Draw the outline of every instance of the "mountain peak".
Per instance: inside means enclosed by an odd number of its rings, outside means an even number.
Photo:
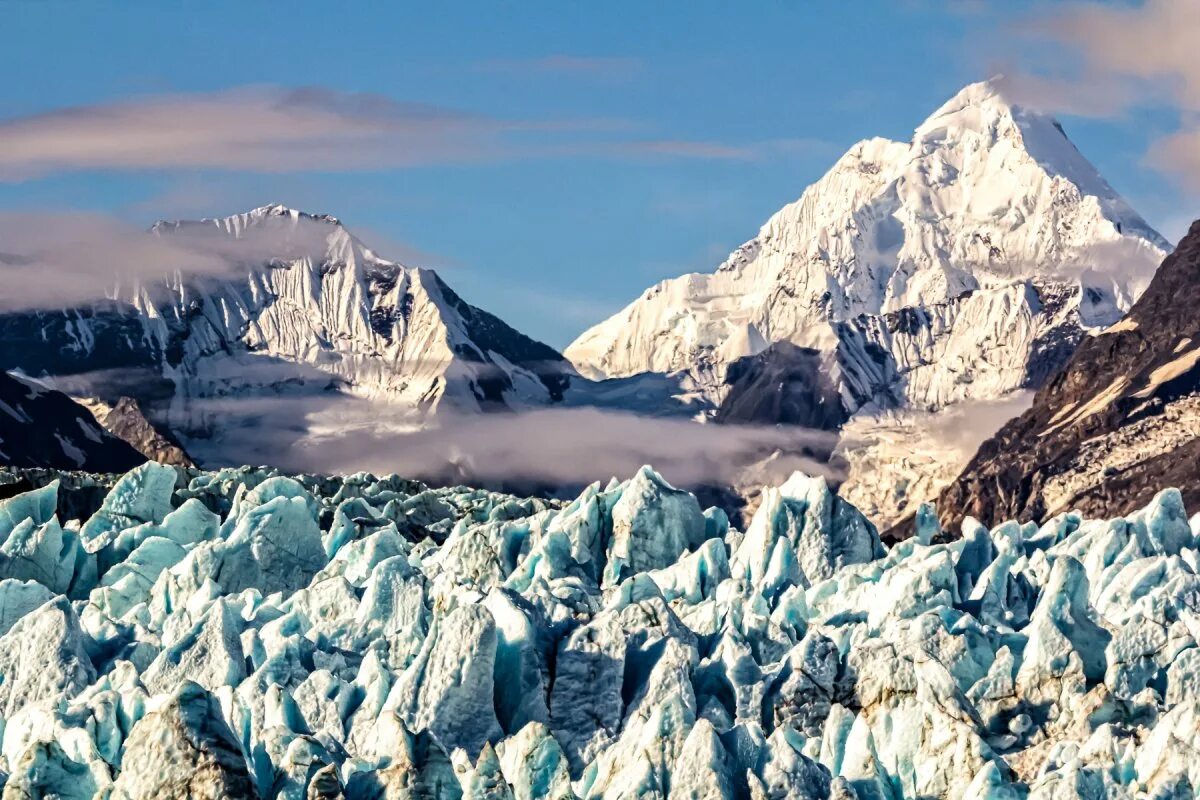
[[[221,217],[204,217],[197,219],[184,219],[180,218],[159,220],[151,226],[151,231],[160,232],[199,225],[206,226],[214,226],[227,232],[237,235],[249,228],[268,221],[276,225],[280,222],[289,222],[293,224],[304,222],[318,222],[345,229],[339,219],[328,214],[316,214],[292,208],[279,203],[270,203],[246,211]]]
[[[293,208],[280,203],[268,203],[237,216],[244,216],[253,218],[276,217],[289,217],[295,220],[304,219],[315,220],[337,225],[341,224],[337,218],[326,214],[316,214]]]
[[[800,347],[835,347],[837,326],[861,317],[893,314],[909,308],[943,308],[980,289],[1003,294],[1018,282],[1039,281],[1074,286],[1074,297],[1100,298],[1079,308],[1079,317],[1087,327],[1109,324],[1142,292],[1169,245],[1111,187],[1072,144],[1054,118],[1009,103],[999,77],[965,86],[920,125],[909,143],[870,138],[855,145],[795,201],[775,214],[712,275],[694,274],[670,282],[585,333],[566,351],[579,369],[616,378],[643,372],[671,372],[742,356],[731,343],[744,341],[751,327],[769,342],[786,340]],[[906,384],[922,406],[939,405],[967,391],[958,386],[942,391],[951,371],[935,379],[927,368]],[[1011,369],[1004,386],[1023,381],[1023,363]]]
[[[1002,89],[1002,78],[996,77],[988,80],[969,84],[944,103],[916,128],[913,144],[940,145],[961,141],[968,134],[985,135],[992,146],[1002,141],[1019,143],[1031,129],[1035,129],[1035,135],[1066,139],[1065,134],[1057,121],[1047,115],[1027,110],[1010,103]]]
[[[1011,111],[1013,106],[1005,97],[1002,87],[1004,80],[1001,74],[985,80],[972,83],[965,86],[949,99],[930,116],[931,119],[953,111],[968,107],[987,108],[1000,111]]]

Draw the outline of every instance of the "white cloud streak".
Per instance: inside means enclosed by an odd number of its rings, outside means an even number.
[[[257,87],[205,94],[167,95],[113,103],[69,108],[0,122],[0,177],[15,180],[66,170],[97,169],[215,168],[266,172],[404,166],[488,157],[500,146],[501,135],[528,126],[415,103],[403,103],[380,95],[348,94],[318,88],[292,89]]]
[[[204,94],[173,94],[57,110],[0,121],[0,181],[22,181],[62,172],[97,170],[224,170],[269,173],[364,170],[526,159],[573,157],[738,160],[759,157],[779,149],[779,143],[733,144],[646,136],[628,121],[607,119],[513,120],[468,113],[426,104],[403,102],[377,94],[351,94],[320,88],[249,87]]]

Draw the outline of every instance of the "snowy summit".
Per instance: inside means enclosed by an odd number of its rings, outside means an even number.
[[[997,396],[1025,385],[1031,372],[1041,372],[1039,345],[1065,326],[1101,327],[1117,320],[1146,286],[1169,246],[1106,182],[1072,144],[1054,118],[1009,105],[993,81],[969,85],[920,125],[909,143],[875,138],[856,144],[794,203],[779,211],[712,273],[695,273],[658,283],[619,313],[582,334],[564,353],[582,373],[598,378],[690,370],[710,374],[716,387],[730,363],[784,341],[826,352],[832,360],[845,405],[852,411],[869,402],[937,407],[962,399]]]

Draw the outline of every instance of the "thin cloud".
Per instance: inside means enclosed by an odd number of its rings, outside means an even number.
[[[1096,74],[1164,81],[1179,102],[1192,109],[1200,109],[1200,61],[1195,46],[1200,30],[1200,4],[1175,0],[1148,0],[1142,4],[1129,6],[1115,4],[1077,3],[1067,5],[1060,10],[1034,18],[1027,25],[1027,29],[1073,47]]]
[[[107,215],[79,213],[0,213],[0,279],[6,288],[0,295],[0,312],[70,308],[109,298],[128,299],[142,290],[152,291],[176,276],[201,277],[228,276],[268,261],[322,256],[330,226],[304,217],[253,226],[238,237],[226,235],[211,226],[186,226],[162,235],[146,231]]]
[[[1161,172],[1173,176],[1188,189],[1196,194],[1200,194],[1200,122],[1193,122],[1196,127],[1177,132],[1156,141],[1146,157],[1146,163]]]
[[[1053,112],[1110,118],[1137,108],[1168,106],[1181,112],[1181,130],[1152,143],[1145,162],[1190,189],[1200,192],[1200,160],[1195,151],[1200,142],[1200,54],[1195,45],[1200,39],[1200,3],[1175,0],[1150,0],[1134,5],[1091,2],[1065,4],[1023,20],[1017,33],[1034,41],[1052,45],[1048,72],[1011,71],[1004,84],[1012,101]]]
[[[346,171],[562,157],[732,159],[753,159],[780,143],[741,145],[645,136],[633,122],[616,119],[509,120],[423,104],[403,102],[377,94],[349,94],[321,88],[250,87],[204,94],[162,95],[112,103],[74,107],[0,121],[0,181],[21,181],[64,172],[95,170],[218,170],[270,173]]]
[[[96,169],[216,168],[265,172],[405,166],[486,158],[503,148],[503,136],[533,125],[472,115],[428,105],[402,102],[378,95],[342,93],[320,88],[287,89],[259,87],[204,94],[166,95],[108,104],[73,107],[0,122],[0,179],[19,180],[61,171]]]

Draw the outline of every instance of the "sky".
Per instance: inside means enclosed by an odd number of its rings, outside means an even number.
[[[273,202],[336,216],[380,254],[416,266],[434,267],[465,298],[559,349],[663,278],[715,267],[780,207],[796,198],[857,140],[878,135],[907,141],[914,127],[965,84],[999,73],[1011,76],[1026,102],[1057,113],[1075,144],[1153,225],[1175,241],[1200,205],[1200,61],[1192,54],[1200,33],[1200,3],[1160,0],[1076,3],[972,0],[886,0],[727,3],[699,1],[654,3],[459,2],[454,4],[208,3],[202,4],[13,2],[0,9],[0,169],[0,215],[72,214],[143,228],[158,219],[222,216]]]

